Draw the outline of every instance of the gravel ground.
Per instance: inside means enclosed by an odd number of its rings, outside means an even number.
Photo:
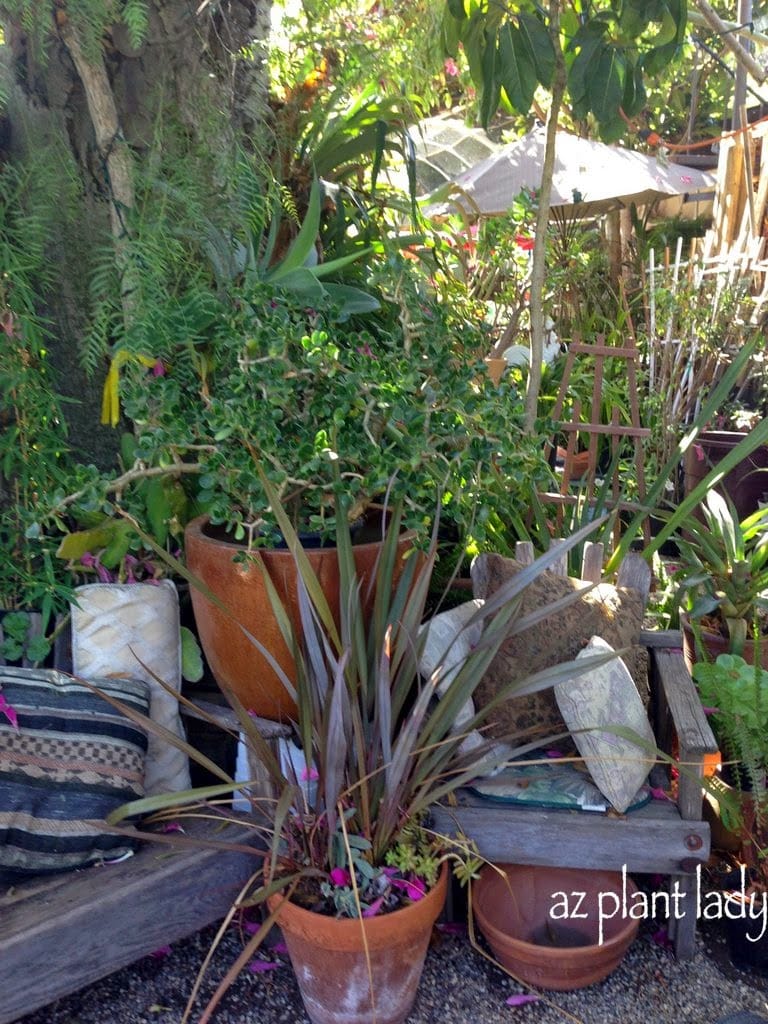
[[[653,925],[646,922],[619,969],[604,982],[576,992],[543,994],[541,1001],[514,1008],[505,1004],[509,995],[527,991],[472,949],[466,937],[443,931],[436,934],[409,1024],[562,1024],[569,1021],[584,1024],[715,1024],[733,1013],[750,1010],[768,1016],[768,978],[760,974],[738,971],[730,964],[718,924],[704,924],[700,931],[695,958],[679,964],[671,953],[653,941]],[[210,928],[175,946],[168,954],[147,957],[76,994],[22,1019],[18,1024],[178,1024],[197,971],[214,933]],[[305,1024],[306,1020],[291,969],[283,955],[269,951],[263,955],[281,963],[278,968],[261,973],[243,972],[214,1016],[214,1024]],[[234,929],[225,939],[211,966],[209,992],[242,947]]]

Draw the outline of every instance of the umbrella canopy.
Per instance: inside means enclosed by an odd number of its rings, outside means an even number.
[[[663,164],[657,159],[641,153],[560,132],[557,136],[551,205],[554,211],[567,211],[574,216],[593,216],[634,203],[638,205],[648,205],[660,197],[695,193],[714,188],[715,178],[712,174],[678,164]],[[450,208],[458,206],[469,216],[496,216],[505,214],[523,189],[536,190],[540,188],[545,146],[545,130],[538,128],[462,173],[433,193],[427,213],[431,215],[450,212]]]

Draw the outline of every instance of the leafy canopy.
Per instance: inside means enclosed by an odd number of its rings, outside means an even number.
[[[603,3],[578,0],[560,12],[558,35],[538,3],[526,1],[503,6],[489,0],[446,0],[442,31],[445,50],[455,57],[461,44],[468,59],[471,75],[480,89],[479,100],[481,122],[486,128],[497,109],[527,113],[532,105],[537,87],[552,88],[559,60],[563,59],[566,89],[574,119],[596,118],[603,138],[617,138],[626,127],[622,114],[629,118],[639,113],[646,104],[645,78],[658,76],[678,55],[686,34],[687,0],[611,0]]]

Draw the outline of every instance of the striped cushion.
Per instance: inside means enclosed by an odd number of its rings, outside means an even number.
[[[143,781],[147,734],[85,685],[58,671],[2,667],[0,671],[0,803],[0,873],[5,879],[64,870],[124,855],[135,847],[131,840],[104,831],[104,818],[119,805],[144,795]],[[147,716],[149,707],[149,688],[144,681],[126,678],[94,679],[99,689]],[[12,723],[15,712],[18,728]]]

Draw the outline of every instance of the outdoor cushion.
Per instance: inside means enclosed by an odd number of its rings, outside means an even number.
[[[0,878],[56,872],[126,855],[135,846],[128,838],[105,831],[104,819],[114,808],[144,795],[143,776],[147,737],[143,730],[91,689],[66,674],[52,670],[0,668]],[[94,680],[98,689],[146,716],[149,704],[148,686],[141,680],[124,678]]]
[[[73,671],[75,675],[88,679],[122,674],[145,680],[151,695],[150,714],[152,720],[180,738],[184,738],[177,697],[164,688],[160,680],[177,693],[181,685],[181,651],[178,594],[172,581],[162,580],[155,583],[109,584],[87,584],[75,590],[76,603],[71,606]],[[146,769],[145,787],[147,796],[190,789],[188,756],[166,739],[150,733]]]
[[[633,680],[621,658],[617,657],[591,670],[555,686],[555,696],[564,720],[594,782],[616,810],[622,813],[627,810],[649,773],[656,744],[646,712]],[[593,637],[577,659],[612,653],[612,647],[599,637]],[[610,730],[617,726],[630,730],[644,741],[644,746]]]
[[[574,659],[596,634],[617,650],[631,648],[627,663],[643,697],[647,703],[647,654],[638,642],[644,611],[642,595],[635,591],[606,584],[601,584],[585,592],[564,609],[521,632],[510,635],[502,644],[475,693],[475,702],[479,707],[487,703],[507,684],[549,667]],[[568,731],[551,688],[529,696],[509,698],[493,712],[489,733],[495,739],[533,731],[544,739]],[[490,553],[477,556],[472,566],[474,598],[489,598],[524,567],[516,560]],[[523,592],[519,614],[520,618],[545,607],[562,597],[585,588],[582,582],[547,571],[539,575]]]

